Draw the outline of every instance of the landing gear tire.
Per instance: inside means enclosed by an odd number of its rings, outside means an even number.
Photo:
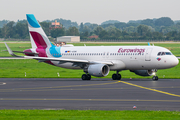
[[[158,80],[158,76],[153,76],[153,78],[151,78],[155,81],[156,81]]]
[[[120,80],[121,79],[121,75],[119,74],[113,74],[112,77],[113,80]]]
[[[91,75],[87,74],[83,74],[81,78],[83,79],[81,80],[91,80]]]
[[[88,80],[91,80],[91,75],[87,74]]]

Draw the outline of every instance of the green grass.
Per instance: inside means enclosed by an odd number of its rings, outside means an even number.
[[[124,110],[126,111],[117,111],[119,110],[113,111],[109,111],[91,110],[0,110],[0,119],[5,120],[20,120],[18,119],[30,120],[34,119],[35,120],[128,120],[126,119],[131,120],[179,120],[180,118],[180,112],[174,111],[135,111],[137,110],[130,111]]]
[[[66,69],[50,65],[42,62],[38,63],[38,61],[36,60],[28,59],[25,59],[21,60],[0,60],[0,74],[1,78],[25,78],[25,71],[26,73],[26,77],[29,78],[58,78],[58,77],[57,73],[61,74],[59,78],[81,78],[81,75],[84,74],[83,70],[80,70]],[[159,70],[158,70],[157,74],[159,78],[180,78],[180,64],[175,67],[169,69]],[[125,71],[120,72],[122,76],[122,78],[152,78],[152,76],[146,77],[139,76],[127,70]],[[116,72],[112,71],[111,71],[108,76],[104,77],[107,78],[111,78],[112,74]],[[94,76],[93,78],[95,78]]]

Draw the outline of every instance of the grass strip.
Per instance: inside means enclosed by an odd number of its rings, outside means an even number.
[[[66,69],[55,66],[50,65],[42,62],[40,63],[39,64],[37,60],[27,59],[18,60],[14,59],[9,59],[2,60],[4,59],[0,60],[0,77],[3,78],[81,78],[81,75],[84,74],[83,70]],[[164,78],[165,79],[171,78],[174,79],[180,78],[180,64],[175,67],[168,69],[158,70],[157,74],[160,79]],[[152,76],[149,76],[145,77],[139,76],[134,73],[128,70],[124,71],[121,71],[122,78],[127,78],[131,79],[136,78],[152,78]],[[114,71],[110,71],[109,75],[104,78],[109,78],[111,79],[112,74],[116,73]],[[58,75],[59,73],[59,77]],[[94,76],[93,78],[95,78]]]
[[[92,110],[91,110],[0,110],[0,119],[5,120],[18,120],[22,119],[29,120],[35,119],[33,120],[125,120],[129,119],[136,120],[179,120],[180,118],[180,112],[176,111],[148,111],[134,110],[130,111],[126,110],[122,111],[117,110],[111,111]]]

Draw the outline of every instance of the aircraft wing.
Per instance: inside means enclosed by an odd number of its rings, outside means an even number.
[[[113,65],[113,62],[109,61],[92,61],[77,59],[73,59],[59,58],[53,58],[43,57],[29,56],[19,56],[14,54],[13,52],[5,42],[5,44],[7,49],[10,55],[17,57],[19,57],[29,59],[35,59],[40,61],[41,62],[50,61],[48,60],[53,61],[67,62],[78,63],[84,64],[82,63],[92,64],[101,63],[102,64]]]
[[[60,61],[65,62],[80,63],[86,63],[93,64],[100,63],[109,65],[113,65],[113,63],[108,61],[92,61],[77,59],[72,59],[58,58],[54,58],[40,57],[35,57],[27,56],[23,56],[24,58],[33,59],[39,60],[42,61],[49,61],[47,60],[54,61]]]

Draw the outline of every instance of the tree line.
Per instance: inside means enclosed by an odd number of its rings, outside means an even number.
[[[116,21],[107,21],[100,25],[96,24],[87,23],[83,24],[82,22],[79,26],[76,22],[72,22],[68,20],[67,21],[62,19],[55,19],[60,21],[63,26],[59,28],[51,28],[51,22],[53,21],[46,21],[40,22],[41,25],[46,34],[51,37],[54,38],[62,36],[80,36],[82,40],[83,39],[109,39],[130,40],[135,40],[133,39],[142,40],[140,39],[147,40],[180,40],[180,23],[179,21],[175,22],[170,19],[171,18],[165,17],[161,17],[163,18],[155,19],[149,19],[133,21],[130,21],[127,23]],[[17,22],[11,21],[4,21],[6,20],[2,21],[7,23],[0,28],[0,38],[6,38],[25,39],[29,39],[29,35],[27,22],[26,20],[22,20]],[[98,36],[98,38],[92,37],[91,38],[88,36]]]

